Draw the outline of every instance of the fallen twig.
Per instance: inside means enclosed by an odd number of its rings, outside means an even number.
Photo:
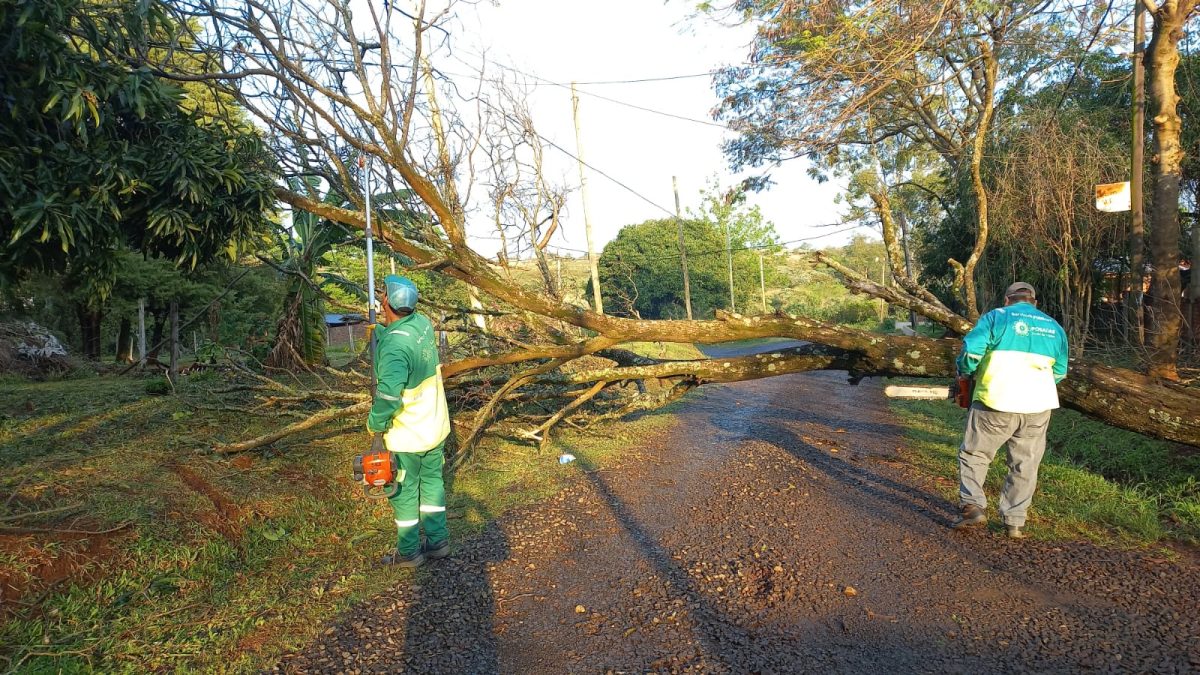
[[[74,511],[83,508],[84,504],[75,504],[71,505],[36,511],[29,511],[11,515],[0,517],[0,522],[9,522],[31,517]]]
[[[214,446],[213,451],[220,454],[231,454],[246,451],[267,445],[289,435],[312,428],[326,422],[342,418],[366,413],[370,410],[372,402],[367,400],[345,408],[332,408],[315,414],[305,419],[249,440],[224,445]]]
[[[108,534],[127,528],[134,523],[132,521],[127,521],[108,529],[102,530],[86,530],[47,528],[15,526],[0,526],[0,532],[19,534],[36,534],[43,533],[66,534],[101,535]]]

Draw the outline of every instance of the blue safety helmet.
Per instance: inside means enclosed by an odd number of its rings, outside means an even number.
[[[418,290],[415,284],[409,279],[396,275],[387,275],[384,280],[387,303],[394,310],[415,309],[418,301]]]

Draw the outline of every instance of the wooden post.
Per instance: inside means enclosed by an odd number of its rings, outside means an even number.
[[[1187,295],[1188,299],[1186,316],[1191,329],[1191,338],[1194,344],[1200,344],[1200,214],[1195,214],[1192,219],[1191,234],[1192,251],[1191,258],[1191,276]]]
[[[730,298],[730,309],[731,313],[736,313],[736,305],[734,289],[734,282],[731,245],[730,232],[728,218],[726,218],[725,229],[725,238],[728,266],[728,279]]]
[[[352,357],[356,354],[356,348],[354,338],[352,325],[348,323],[346,325],[349,340],[350,350]]]
[[[477,290],[474,286],[468,285],[468,289],[469,301],[472,309],[482,310],[484,308]],[[490,331],[489,330],[486,314],[472,314],[471,316],[478,327],[486,334]]]
[[[765,294],[765,278],[763,256],[762,252],[760,250],[759,255],[760,281],[762,308],[763,313],[767,314],[767,306]]]
[[[146,359],[146,336],[145,313],[145,298],[140,298],[138,305],[138,364],[144,367]]]
[[[597,260],[594,250],[591,221],[589,213],[587,184],[584,163],[579,118],[579,100],[577,95],[575,81],[571,85],[573,111],[577,144],[577,157],[580,176],[582,201],[588,254],[593,290],[593,298],[594,310],[598,313],[604,313],[601,293]]]
[[[911,256],[910,256],[908,228],[907,220],[903,210],[896,211],[897,220],[901,228],[901,232],[906,276],[912,278]],[[915,330],[917,326],[917,316],[914,310],[910,308],[909,312],[910,326]]]
[[[177,379],[180,354],[179,334],[180,330],[179,319],[179,305],[177,300],[172,300],[170,304],[171,339],[169,372],[170,378],[173,382]]]
[[[881,283],[880,285],[886,288],[886,271],[887,265],[886,256],[881,259]],[[886,317],[886,301],[882,298],[880,298],[880,322],[882,323]]]
[[[672,181],[675,203],[676,220],[677,224],[679,245],[683,275],[683,285],[686,314],[688,320],[693,320],[693,315],[690,288],[690,280],[685,241],[683,222],[680,215],[680,201],[677,183],[677,178],[673,176]]]
[[[1142,300],[1144,269],[1144,200],[1143,196],[1145,85],[1144,62],[1145,46],[1145,13],[1141,0],[1134,0],[1134,36],[1132,93],[1133,107],[1130,190],[1131,200],[1130,267],[1132,280],[1131,288],[1126,300],[1129,327],[1136,327],[1136,344],[1145,345],[1144,309]]]

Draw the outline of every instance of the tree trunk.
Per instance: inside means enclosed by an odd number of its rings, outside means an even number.
[[[440,271],[527,312],[599,333],[588,344],[533,348],[477,360],[468,367],[465,362],[446,364],[446,376],[490,365],[517,363],[529,360],[580,356],[629,341],[649,341],[714,343],[765,337],[785,337],[813,342],[854,353],[854,364],[846,367],[854,378],[878,374],[897,374],[925,377],[945,377],[953,374],[953,358],[961,342],[901,336],[883,336],[806,318],[781,316],[749,317],[720,313],[715,321],[648,321],[609,316],[551,300],[543,294],[529,292],[497,275],[485,260],[467,250],[457,252]],[[1135,372],[1075,362],[1060,391],[1064,403],[1111,424],[1163,439],[1200,446],[1200,398],[1178,387],[1160,385]],[[916,310],[963,333],[971,323],[891,287],[887,289],[851,272],[848,284],[853,291],[864,292]],[[363,226],[362,213],[321,203],[281,189],[277,193],[285,202],[358,228]],[[447,222],[456,222],[431,183],[410,166],[396,161],[395,166],[430,209]],[[384,232],[383,238],[396,250],[421,263],[433,261],[440,253],[421,248],[410,241]],[[766,374],[777,375],[786,371],[780,363],[761,365]],[[642,374],[625,373],[623,379],[639,379]]]
[[[116,355],[115,362],[131,363],[133,359],[132,352],[132,344],[133,340],[131,319],[127,318],[123,318],[120,323],[116,346]]]
[[[76,304],[76,311],[80,325],[82,351],[84,358],[91,360],[99,360],[101,353],[101,341],[102,311],[90,308],[83,304]]]
[[[1181,288],[1178,267],[1180,260],[1179,194],[1184,153],[1180,141],[1182,123],[1177,108],[1179,100],[1175,85],[1175,76],[1179,60],[1178,43],[1183,36],[1183,26],[1196,2],[1165,2],[1154,15],[1152,35],[1148,48],[1148,76],[1154,128],[1152,165],[1153,195],[1151,218],[1150,247],[1153,270],[1150,301],[1151,327],[1147,371],[1150,376],[1170,380],[1179,380],[1176,368],[1182,321],[1181,308]]]
[[[162,346],[166,320],[166,315],[159,312],[152,311],[154,318],[154,324],[150,343],[152,347],[151,351],[147,354],[147,360],[157,360],[157,358]]]
[[[549,295],[556,300],[561,301],[562,297],[543,250],[535,246],[534,249],[538,268],[542,276],[544,285]]]

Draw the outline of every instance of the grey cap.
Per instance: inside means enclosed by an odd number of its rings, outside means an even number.
[[[1032,285],[1025,282],[1018,281],[1013,283],[1006,288],[1005,297],[1010,297],[1019,294],[1023,292],[1028,294],[1036,299],[1036,293]]]

